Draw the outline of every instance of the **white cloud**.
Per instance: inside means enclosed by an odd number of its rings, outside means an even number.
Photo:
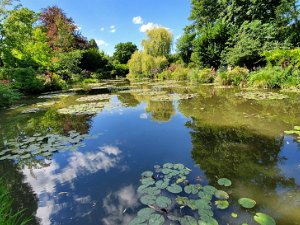
[[[116,27],[113,25],[111,25],[110,28],[110,32],[112,33],[116,32]]]
[[[80,31],[82,28],[83,27],[77,24],[75,24],[76,28],[75,30],[78,31]]]
[[[103,31],[106,29],[103,27],[101,27],[100,30]]]
[[[98,39],[96,40],[95,40],[98,46],[106,46],[109,44],[104,41],[105,40]]]
[[[138,17],[134,17],[133,20],[132,20],[134,24],[143,24],[143,20],[141,16],[136,16]]]
[[[143,24],[140,28],[140,32],[146,32],[152,29],[162,27],[164,26],[161,26],[161,25],[150,22],[146,24]],[[167,27],[166,29],[168,29]]]

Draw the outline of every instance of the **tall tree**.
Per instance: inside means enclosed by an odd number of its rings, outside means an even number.
[[[170,31],[165,28],[159,27],[160,28],[155,28],[148,31],[147,32],[147,37],[148,39],[142,41],[142,44],[146,53],[150,55],[155,57],[159,56],[163,56],[168,57],[171,51],[171,46],[173,39],[173,35]]]
[[[194,48],[193,42],[196,36],[195,29],[194,30],[193,26],[187,26],[184,30],[184,34],[177,40],[176,47],[177,52],[182,61],[186,64],[189,64],[191,60],[191,56],[193,52]]]
[[[134,52],[138,50],[137,46],[131,42],[127,42],[125,43],[120,43],[115,46],[115,51],[113,57],[118,63],[123,64],[127,64],[127,63],[131,57],[131,56]]]

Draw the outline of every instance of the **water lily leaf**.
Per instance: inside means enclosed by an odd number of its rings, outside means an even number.
[[[256,213],[255,217],[254,215],[254,220],[261,225],[276,225],[276,223],[274,219],[270,216],[264,213]]]
[[[223,210],[228,208],[229,206],[229,202],[226,200],[217,200],[216,202],[215,200],[215,205],[216,205],[218,209],[222,209]]]
[[[134,218],[134,219],[130,221],[128,225],[146,225],[148,224],[144,222],[148,221],[141,217],[138,217]]]
[[[193,185],[188,185],[184,187],[184,191],[188,194],[197,194],[199,190],[198,187],[199,186]]]
[[[164,217],[161,215],[157,214],[153,214],[152,216],[151,214],[151,217],[149,221],[149,225],[163,225],[165,221]]]
[[[175,194],[179,194],[178,193],[182,192],[182,187],[176,184],[172,184],[172,185],[167,187],[166,189],[170,192]]]
[[[173,168],[173,164],[171,163],[165,163],[163,166],[163,168],[167,168],[172,169]]]
[[[146,171],[141,174],[143,176],[141,177],[151,178],[153,176],[153,172],[149,171]]]
[[[155,213],[155,210],[151,208],[144,208],[140,210],[139,210],[137,214],[138,217],[145,219],[145,221],[150,219],[151,214]]]
[[[139,192],[140,193],[142,193],[150,195],[158,195],[162,192],[161,191],[159,188],[155,187],[148,187],[144,189]]]
[[[217,190],[215,187],[208,185],[206,185],[203,189],[204,192],[211,195],[214,195]]]
[[[174,164],[173,168],[175,169],[182,170],[186,167],[182,164]]]
[[[238,216],[238,214],[233,212],[232,211],[231,215],[233,218],[237,218]]]
[[[190,216],[185,216],[181,219],[180,220],[181,225],[198,225],[198,223],[196,219]]]
[[[156,181],[152,178],[143,178],[142,180],[141,178],[141,183],[145,185],[148,185],[149,186],[154,184],[155,182]]]
[[[164,181],[160,180],[155,183],[156,187],[160,189],[164,189],[168,187],[169,186],[169,182],[165,180]]]
[[[177,196],[176,201],[179,205],[183,205],[186,206],[189,200],[187,197],[185,197]]]
[[[198,221],[198,225],[218,225],[218,223],[214,218],[210,218],[206,221],[200,220]]]
[[[167,208],[171,205],[172,201],[171,202],[170,198],[163,196],[159,196],[156,200],[156,205],[161,208]]]
[[[207,201],[211,201],[213,195],[211,193],[203,192],[202,191],[198,193],[198,196],[202,199],[206,200]]]
[[[166,175],[171,173],[174,171],[168,168],[164,168],[160,171],[162,171],[162,173]]]
[[[249,198],[240,198],[238,201],[239,204],[243,207],[249,209],[253,208],[256,204],[257,203],[253,200]]]
[[[182,177],[180,177],[176,180],[176,184],[183,183],[186,179],[185,175],[184,177],[183,175]]]
[[[228,193],[222,190],[217,190],[215,193],[215,197],[221,200],[225,200],[229,199],[229,197]]]
[[[231,180],[230,180],[226,178],[222,178],[218,180],[218,184],[222,186],[228,187],[232,185],[232,184]]]
[[[146,196],[142,196],[140,200],[141,202],[142,203],[146,205],[154,205],[156,200],[156,196],[152,195],[144,195]]]

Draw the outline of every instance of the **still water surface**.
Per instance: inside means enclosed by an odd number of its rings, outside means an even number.
[[[228,192],[234,200],[244,197],[253,198],[257,203],[255,210],[269,214],[281,225],[300,225],[300,146],[295,136],[284,135],[284,130],[291,130],[295,126],[300,124],[300,94],[287,94],[289,98],[281,100],[248,100],[235,96],[242,90],[213,86],[188,86],[182,83],[174,85],[138,83],[134,84],[109,82],[100,88],[94,88],[89,91],[80,90],[73,95],[52,99],[33,97],[23,100],[24,106],[0,111],[0,141],[2,148],[2,156],[9,156],[0,162],[0,174],[10,186],[15,208],[26,208],[26,215],[35,215],[32,224],[92,225],[97,224],[109,225],[126,224],[135,217],[137,211],[142,207],[137,190],[141,173],[146,170],[153,170],[154,165],[161,165],[167,162],[183,164],[192,170],[189,179],[195,183],[216,185],[217,178],[226,177],[232,180],[233,184]],[[34,152],[26,155],[19,151],[12,152],[6,151],[8,143],[23,138],[47,135],[54,138],[70,137],[70,131],[81,135],[70,148],[60,149],[58,145],[47,145],[44,152]],[[116,107],[107,107],[92,115],[61,115],[56,110],[72,105],[79,104],[77,98],[106,92],[111,95],[111,99],[106,101],[114,102]],[[237,204],[233,204],[227,211],[214,210],[215,216],[220,224],[243,224],[244,220],[243,213]],[[155,101],[151,100],[151,94],[140,94],[137,90],[143,88],[147,92],[151,89],[157,91],[164,91],[168,93],[197,93],[196,97],[192,99]],[[55,103],[35,113],[20,113],[31,108],[36,108],[36,103],[50,101]],[[236,212],[240,215],[236,220],[229,216],[231,212]],[[250,218],[246,218],[247,224],[257,224]],[[136,91],[117,91],[132,88]]]

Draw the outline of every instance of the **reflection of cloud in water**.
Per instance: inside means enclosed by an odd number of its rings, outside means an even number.
[[[132,185],[129,185],[124,187],[115,193],[111,193],[106,196],[103,201],[103,207],[108,216],[102,219],[103,224],[108,225],[113,225],[117,224],[122,225],[126,225],[132,220],[135,215],[127,213],[127,212],[123,212],[128,209],[133,209],[137,207],[138,207],[139,203],[138,202],[138,195]]]
[[[89,152],[85,153],[79,152],[73,152],[68,160],[68,164],[59,172],[60,166],[55,160],[50,162],[48,167],[33,170],[27,167],[23,168],[23,172],[26,177],[26,182],[30,184],[33,190],[37,195],[39,199],[39,207],[36,216],[41,219],[41,224],[45,225],[52,224],[50,219],[51,215],[68,206],[64,204],[55,204],[54,199],[57,185],[63,185],[68,181],[72,186],[72,181],[79,176],[82,175],[95,173],[101,170],[108,171],[113,168],[116,167],[120,160],[121,151],[118,147],[106,145],[100,148],[100,152]],[[73,199],[77,204],[80,203],[85,204],[89,200],[90,196],[84,197],[77,196]]]
[[[141,115],[140,113],[140,119],[148,119],[148,115],[146,113],[142,113]]]

